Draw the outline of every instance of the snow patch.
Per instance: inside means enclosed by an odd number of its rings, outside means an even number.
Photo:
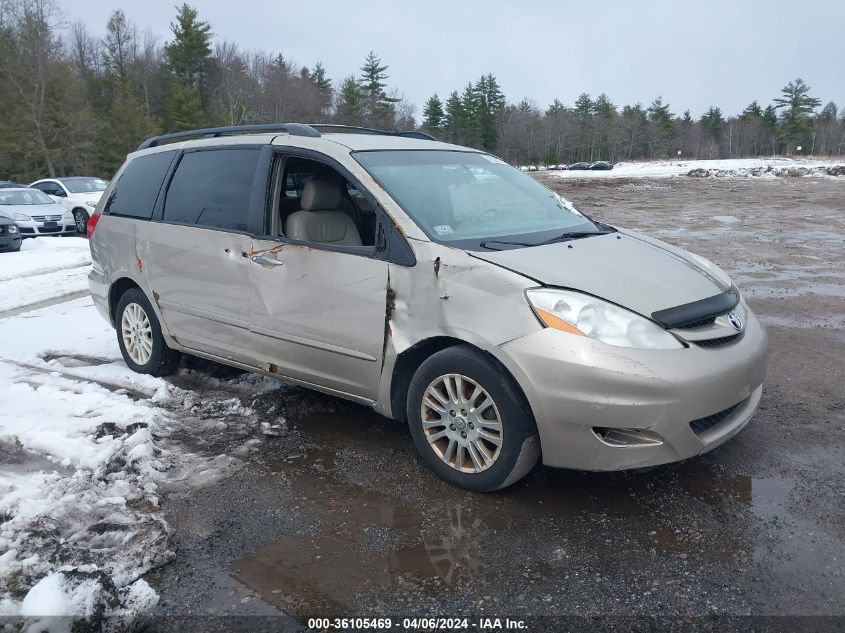
[[[841,161],[831,161],[807,159],[771,158],[708,160],[682,160],[639,162],[622,162],[615,164],[612,170],[602,171],[548,171],[546,175],[557,178],[593,179],[666,178],[685,176],[700,177],[761,177],[766,178],[810,176],[819,177],[837,177],[845,174],[845,164]]]

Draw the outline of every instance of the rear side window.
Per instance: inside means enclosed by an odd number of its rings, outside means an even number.
[[[134,159],[125,168],[111,192],[104,208],[105,213],[147,219],[151,218],[159,191],[164,178],[176,152],[170,151],[142,156]]]
[[[165,202],[163,220],[169,222],[243,231],[248,231],[251,192],[260,152],[258,148],[238,149],[204,150],[184,154],[170,184]]]

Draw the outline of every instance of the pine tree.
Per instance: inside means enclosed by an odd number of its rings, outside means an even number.
[[[341,123],[356,125],[362,125],[364,114],[364,95],[360,85],[355,78],[350,76],[343,81],[340,88],[339,102],[337,108],[337,116]]]
[[[711,106],[700,119],[699,122],[704,130],[712,140],[719,142],[723,131],[724,121],[720,108]]]
[[[393,127],[395,118],[395,104],[400,100],[386,96],[385,91],[388,65],[382,63],[381,59],[371,50],[360,69],[362,74],[359,81],[363,102],[362,114],[365,121],[371,125],[379,125],[385,127]]]
[[[480,78],[474,87],[476,106],[476,124],[480,137],[480,144],[481,148],[491,152],[497,149],[499,137],[499,125],[505,103],[505,98],[496,79],[491,73]]]
[[[127,76],[127,69],[129,62],[130,49],[133,45],[134,35],[133,30],[122,10],[116,10],[111,15],[107,23],[107,32],[104,40],[105,50],[103,56],[105,64],[109,72],[115,75],[121,80],[125,80]]]
[[[171,70],[187,87],[199,90],[202,86],[201,76],[204,62],[211,54],[210,40],[211,36],[211,26],[206,22],[198,20],[198,11],[187,4],[183,4],[178,8],[177,22],[170,25],[175,40],[164,46]]]
[[[755,100],[745,108],[740,116],[744,119],[753,121],[754,120],[762,118],[763,114],[763,110],[762,109],[756,100]]]
[[[179,83],[174,83],[171,92],[168,109],[170,128],[173,131],[196,129],[204,127],[205,120],[199,93]]]
[[[320,112],[323,116],[327,113],[331,104],[332,92],[332,81],[326,76],[326,72],[322,64],[318,62],[314,68],[311,78],[315,85],[321,100],[320,105]]]
[[[463,107],[463,103],[457,92],[453,91],[447,100],[445,106],[445,125],[449,141],[457,143],[461,142],[461,138],[462,130],[466,116]]]
[[[647,110],[650,127],[651,129],[650,140],[652,156],[667,155],[676,130],[675,125],[674,118],[670,110],[669,104],[664,104],[661,97],[657,97]]]
[[[427,130],[433,132],[438,132],[445,123],[445,114],[442,103],[437,94],[435,94],[427,100],[423,112],[423,122],[422,127]]]
[[[211,28],[208,23],[198,20],[198,11],[187,4],[182,4],[177,10],[177,22],[170,25],[175,39],[164,47],[170,70],[174,78],[170,89],[169,106],[169,119],[171,128],[181,130],[203,127],[206,119],[203,104],[204,84],[203,71],[211,52],[210,42]]]
[[[589,94],[587,93],[582,93],[575,102],[573,110],[575,114],[579,119],[586,120],[593,114],[593,103]]]
[[[810,135],[812,131],[812,123],[810,116],[821,103],[819,99],[809,96],[810,87],[800,78],[796,78],[781,89],[782,96],[774,99],[775,109],[782,110],[779,138],[789,153],[797,146],[802,145],[806,148],[810,146]]]

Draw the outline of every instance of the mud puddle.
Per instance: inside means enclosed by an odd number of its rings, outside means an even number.
[[[403,426],[360,408],[350,415],[309,414],[294,423],[311,448],[289,455],[286,459],[265,461],[260,468],[283,476],[297,501],[291,511],[316,518],[316,529],[280,538],[231,563],[231,575],[262,600],[301,620],[315,614],[350,615],[367,595],[409,586],[430,596],[467,592],[508,582],[509,577],[537,584],[557,584],[563,571],[590,565],[612,547],[618,555],[652,551],[689,560],[725,561],[750,548],[743,535],[725,531],[706,541],[685,532],[674,519],[661,514],[662,505],[652,501],[656,490],[669,490],[683,501],[725,506],[733,512],[771,501],[768,488],[748,477],[721,475],[700,463],[691,462],[642,473],[580,473],[539,468],[526,481],[495,495],[473,495],[446,485],[422,469],[414,457],[410,439]],[[629,537],[622,545],[608,537],[624,524]],[[377,462],[373,468],[350,462],[350,454]]]

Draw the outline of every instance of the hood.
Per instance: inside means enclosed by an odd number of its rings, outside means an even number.
[[[27,215],[53,215],[62,214],[66,211],[60,204],[52,202],[41,204],[24,204],[0,205],[0,214],[10,218],[10,213],[23,213]]]
[[[646,316],[654,312],[711,297],[730,289],[730,283],[719,279],[699,265],[684,251],[654,239],[624,231],[541,246],[486,253],[472,252],[473,256],[498,265],[531,278],[544,285],[578,290],[607,300]]]

